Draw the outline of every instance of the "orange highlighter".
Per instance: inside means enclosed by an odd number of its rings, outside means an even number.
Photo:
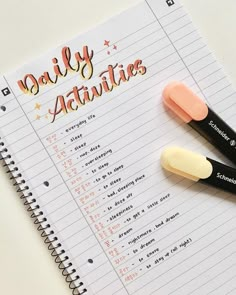
[[[164,100],[164,104],[169,108],[185,122],[198,132],[210,142],[225,155],[228,159],[236,164],[236,134],[234,130],[225,122],[202,100],[187,87],[183,83],[179,82],[172,82],[164,89],[163,96]]]

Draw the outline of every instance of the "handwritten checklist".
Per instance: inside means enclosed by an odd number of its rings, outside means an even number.
[[[236,94],[227,78],[194,27],[189,17],[178,1],[161,1],[150,0],[144,1],[94,29],[77,37],[12,73],[0,78],[1,99],[0,120],[0,133],[12,157],[5,160],[10,164],[13,160],[18,170],[13,172],[16,178],[20,171],[25,182],[19,185],[23,188],[27,185],[26,194],[32,192],[30,198],[36,200],[39,207],[34,210],[41,213],[50,225],[45,231],[58,238],[52,242],[61,254],[61,259],[70,262],[71,277],[80,276],[82,283],[77,287],[82,293],[115,295],[136,294],[227,294],[236,288],[235,272],[236,268],[236,215],[235,198],[231,195],[189,181],[163,171],[160,165],[160,157],[163,147],[170,145],[182,146],[211,155],[213,148],[196,133],[177,119],[162,105],[162,91],[167,83],[174,80],[183,81],[212,106],[232,127],[236,128]]]

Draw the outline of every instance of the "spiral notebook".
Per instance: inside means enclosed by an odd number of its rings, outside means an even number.
[[[108,21],[62,45],[15,71],[0,78],[0,116],[1,154],[32,217],[74,294],[118,295],[177,294],[236,294],[236,200],[232,195],[187,180],[163,171],[160,166],[160,154],[164,146],[173,145],[183,146],[210,156],[216,152],[208,143],[164,108],[162,102],[162,91],[166,84],[173,80],[183,81],[197,93],[234,128],[236,127],[236,94],[229,81],[199,35],[182,6],[175,0],[150,0],[142,2]]]

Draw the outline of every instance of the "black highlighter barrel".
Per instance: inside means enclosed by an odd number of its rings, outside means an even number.
[[[213,170],[213,171],[210,177],[206,179],[201,179],[200,182],[211,185],[215,187],[219,188],[231,193],[236,194],[236,169],[233,168],[213,160],[209,158],[206,159],[212,164]]]
[[[228,125],[213,111],[208,107],[209,111],[207,116],[204,120],[200,121],[192,121],[188,124],[197,131],[216,147],[219,150],[232,162],[236,165],[236,134],[234,130]]]

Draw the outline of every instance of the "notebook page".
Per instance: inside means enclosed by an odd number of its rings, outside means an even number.
[[[8,162],[14,160],[25,181],[29,188],[51,226],[48,232],[53,230],[63,248],[73,264],[71,268],[80,276],[89,294],[216,294],[232,293],[236,289],[235,270],[236,259],[235,252],[235,201],[232,195],[181,178],[163,171],[159,160],[162,149],[169,145],[179,145],[202,153],[213,158],[222,157],[207,142],[163,107],[161,93],[166,84],[173,80],[182,80],[211,105],[232,127],[236,128],[236,95],[230,83],[192,25],[191,21],[178,1],[150,1],[145,1],[92,30],[70,41],[12,73],[1,78],[0,85],[1,105],[5,107],[0,112],[0,133],[12,157]],[[28,73],[28,93],[24,93],[24,78]],[[47,71],[53,82],[46,84]],[[96,90],[102,94],[89,100]],[[57,82],[54,68],[57,64],[58,77]]]

